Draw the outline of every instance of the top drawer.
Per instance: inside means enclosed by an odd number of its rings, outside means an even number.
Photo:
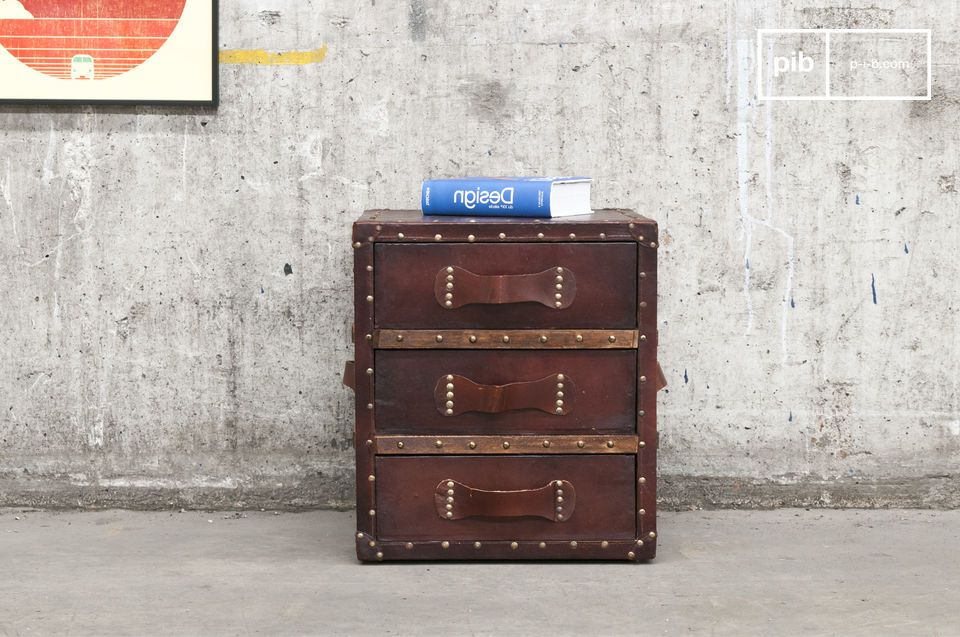
[[[629,329],[637,326],[637,243],[612,242],[605,243],[421,244],[377,244],[374,248],[375,325],[379,328],[427,329],[431,328],[514,329],[584,328]]]

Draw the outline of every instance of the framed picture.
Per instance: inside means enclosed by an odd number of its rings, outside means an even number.
[[[217,106],[218,101],[218,0],[0,0],[0,104],[120,104]]]

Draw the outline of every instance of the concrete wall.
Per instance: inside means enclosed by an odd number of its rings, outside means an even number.
[[[342,362],[351,355],[350,224],[365,207],[416,207],[420,178],[477,173],[583,173],[595,176],[594,205],[634,207],[661,222],[661,360],[671,386],[661,396],[662,492],[667,505],[955,505],[960,503],[960,387],[958,157],[957,4],[878,0],[865,3],[722,1],[444,2],[227,0],[221,10],[224,49],[329,50],[322,63],[294,66],[223,65],[220,110],[2,107],[0,114],[0,504],[66,506],[349,506],[352,487],[352,394],[340,385]],[[933,27],[935,98],[930,102],[763,102],[753,100],[756,27]]]

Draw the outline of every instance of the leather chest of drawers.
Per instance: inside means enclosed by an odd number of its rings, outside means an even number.
[[[425,217],[418,211],[368,211],[354,224],[355,294],[355,365],[349,365],[344,379],[356,392],[357,554],[362,561],[426,559],[611,559],[636,561],[654,558],[656,547],[656,394],[662,379],[657,363],[656,222],[623,210],[600,210],[591,215],[556,219]]]

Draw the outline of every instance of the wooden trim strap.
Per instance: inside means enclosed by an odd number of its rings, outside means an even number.
[[[554,349],[636,349],[639,341],[645,340],[647,336],[634,330],[441,330],[409,330],[379,329],[373,335],[374,347],[380,349]]]
[[[632,435],[593,435],[573,436],[569,435],[523,436],[470,436],[456,435],[424,436],[382,435],[375,438],[376,453],[387,455],[458,455],[491,454],[633,454],[648,444]]]

